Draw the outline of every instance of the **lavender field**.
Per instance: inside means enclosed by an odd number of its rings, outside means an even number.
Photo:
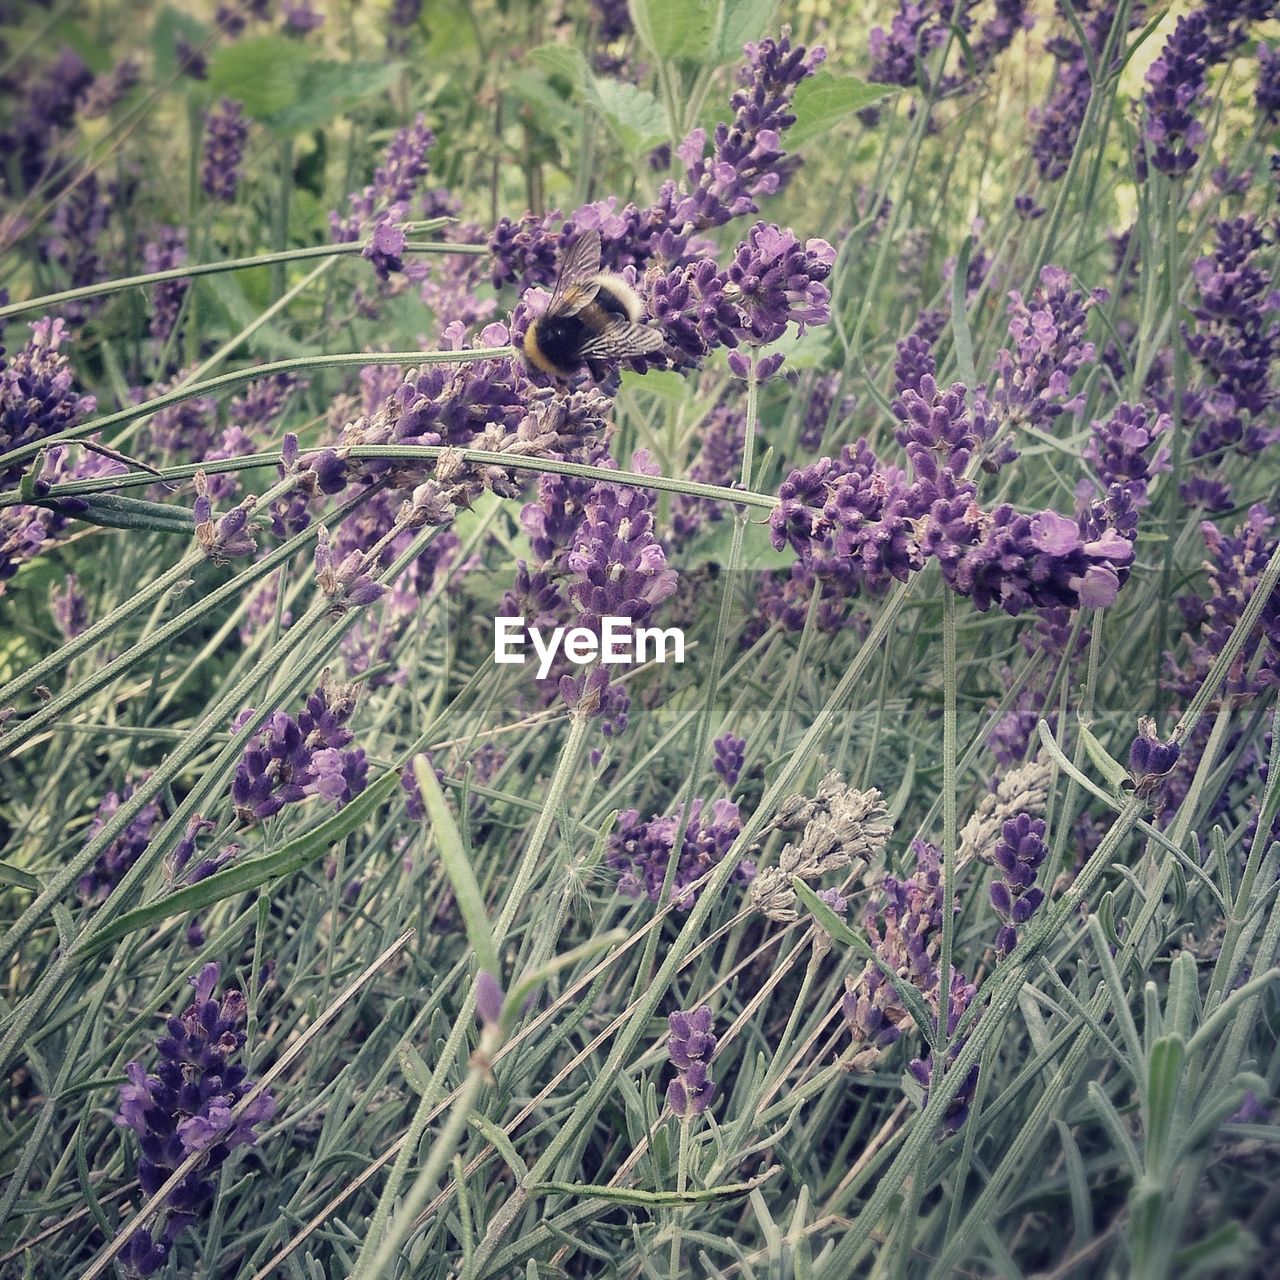
[[[553,0],[0,0],[0,1278],[787,1280],[1276,1276],[1280,1205],[1280,7],[1271,0]]]

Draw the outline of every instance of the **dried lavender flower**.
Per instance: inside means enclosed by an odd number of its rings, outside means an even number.
[[[810,882],[858,863],[864,868],[882,853],[893,829],[879,790],[860,791],[847,786],[834,771],[825,776],[810,807],[805,808],[808,816],[799,839],[784,846],[776,866],[758,869],[749,889],[749,902],[770,919],[787,922],[798,918],[798,900],[791,883],[796,877]],[[790,823],[801,810],[796,805],[786,805],[780,816]]]
[[[958,841],[957,865],[962,867],[974,858],[990,861],[994,845],[1005,822],[1021,812],[1035,817],[1045,812],[1053,767],[1044,759],[1037,757],[1022,765],[1003,773],[992,790],[985,795],[960,831]]]

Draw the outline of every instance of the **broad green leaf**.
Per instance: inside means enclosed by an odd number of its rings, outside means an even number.
[[[851,115],[898,91],[897,87],[865,82],[855,77],[819,70],[800,84],[795,91],[792,107],[797,122],[784,134],[784,146],[795,148],[822,134]]]
[[[310,53],[299,43],[280,36],[263,36],[244,39],[225,46],[216,52],[210,61],[208,83],[211,94],[215,97],[226,96],[241,103],[246,114],[264,123],[277,113],[286,112],[299,98]]]
[[[587,88],[587,99],[601,117],[622,146],[629,152],[638,155],[651,149],[668,138],[667,116],[662,106],[652,93],[638,86],[607,78],[594,78]]]
[[[728,560],[733,531],[732,508],[724,503],[706,500],[701,504],[708,508],[719,507],[724,518],[712,522],[687,548],[673,556],[673,563],[682,569],[708,563],[724,565]],[[742,570],[767,570],[789,567],[795,556],[788,550],[777,551],[773,548],[768,524],[753,519],[747,524],[744,534],[740,563]]]
[[[664,60],[676,60],[701,64],[711,56],[717,5],[714,0],[630,0],[629,8],[633,23],[644,44],[657,57]]]
[[[170,918],[209,907],[223,900],[252,890],[268,882],[291,874],[330,851],[390,797],[398,782],[399,772],[393,769],[382,775],[349,804],[306,833],[290,841],[272,853],[243,860],[195,884],[176,891],[156,901],[126,913],[89,937],[81,948],[81,955],[91,956],[100,952],[122,937],[139,930],[153,928]]]
[[[735,61],[743,57],[743,45],[756,40],[770,28],[773,15],[778,6],[778,0],[720,0],[714,22],[713,57],[717,64]]]
[[[550,78],[561,79],[575,93],[583,93],[591,77],[590,69],[582,52],[574,47],[561,44],[546,44],[531,50],[525,60]]]
[[[308,63],[301,69],[296,97],[282,107],[268,111],[261,117],[270,128],[281,134],[299,133],[316,127],[349,111],[363,100],[384,93],[398,78],[403,64],[391,63],[318,61]]]

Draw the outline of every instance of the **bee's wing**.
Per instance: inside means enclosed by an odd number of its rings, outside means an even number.
[[[656,351],[663,345],[664,339],[660,330],[619,318],[582,346],[581,356],[587,360],[622,360]]]
[[[578,236],[562,255],[559,275],[546,314],[575,315],[596,297],[599,287],[601,241],[598,230],[593,227]]]

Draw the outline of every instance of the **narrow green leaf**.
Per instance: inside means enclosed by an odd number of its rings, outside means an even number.
[[[481,891],[465,849],[459,829],[432,767],[426,757],[419,755],[413,761],[414,774],[424,806],[431,821],[445,871],[450,881],[471,947],[477,958],[479,967],[500,980],[501,974],[492,932]]]
[[[579,1184],[564,1182],[544,1182],[535,1184],[529,1189],[535,1194],[562,1194],[580,1198],[598,1199],[641,1207],[661,1207],[711,1202],[735,1198],[751,1194],[755,1189],[779,1171],[777,1166],[758,1178],[748,1182],[720,1185],[698,1190],[656,1192],[594,1184]]]
[[[1177,1150],[1176,1132],[1180,1116],[1179,1099],[1187,1048],[1182,1038],[1175,1034],[1159,1038],[1152,1047],[1148,1065],[1145,1102],[1147,1161],[1149,1168],[1163,1170],[1167,1158]]]
[[[241,861],[195,884],[176,891],[156,901],[126,913],[90,936],[81,946],[80,953],[86,957],[98,954],[120,938],[141,929],[153,928],[167,919],[209,907],[225,899],[254,889],[267,882],[293,873],[330,850],[352,832],[392,794],[398,782],[398,771],[390,770],[371,784],[349,804],[303,835],[290,841],[274,852]]]
[[[95,494],[69,501],[53,499],[41,500],[37,504],[73,519],[103,527],[167,533],[191,537],[194,531],[192,511],[184,507],[110,494]]]
[[[0,882],[33,891],[40,891],[41,883],[37,877],[21,869],[7,861],[0,861]]]
[[[1083,722],[1078,722],[1077,728],[1086,751],[1094,765],[1114,790],[1121,790],[1129,778],[1129,770],[1111,756]]]
[[[426,1063],[413,1045],[406,1042],[399,1046],[397,1056],[402,1074],[409,1085],[420,1098],[426,1098],[432,1089],[431,1072]]]

